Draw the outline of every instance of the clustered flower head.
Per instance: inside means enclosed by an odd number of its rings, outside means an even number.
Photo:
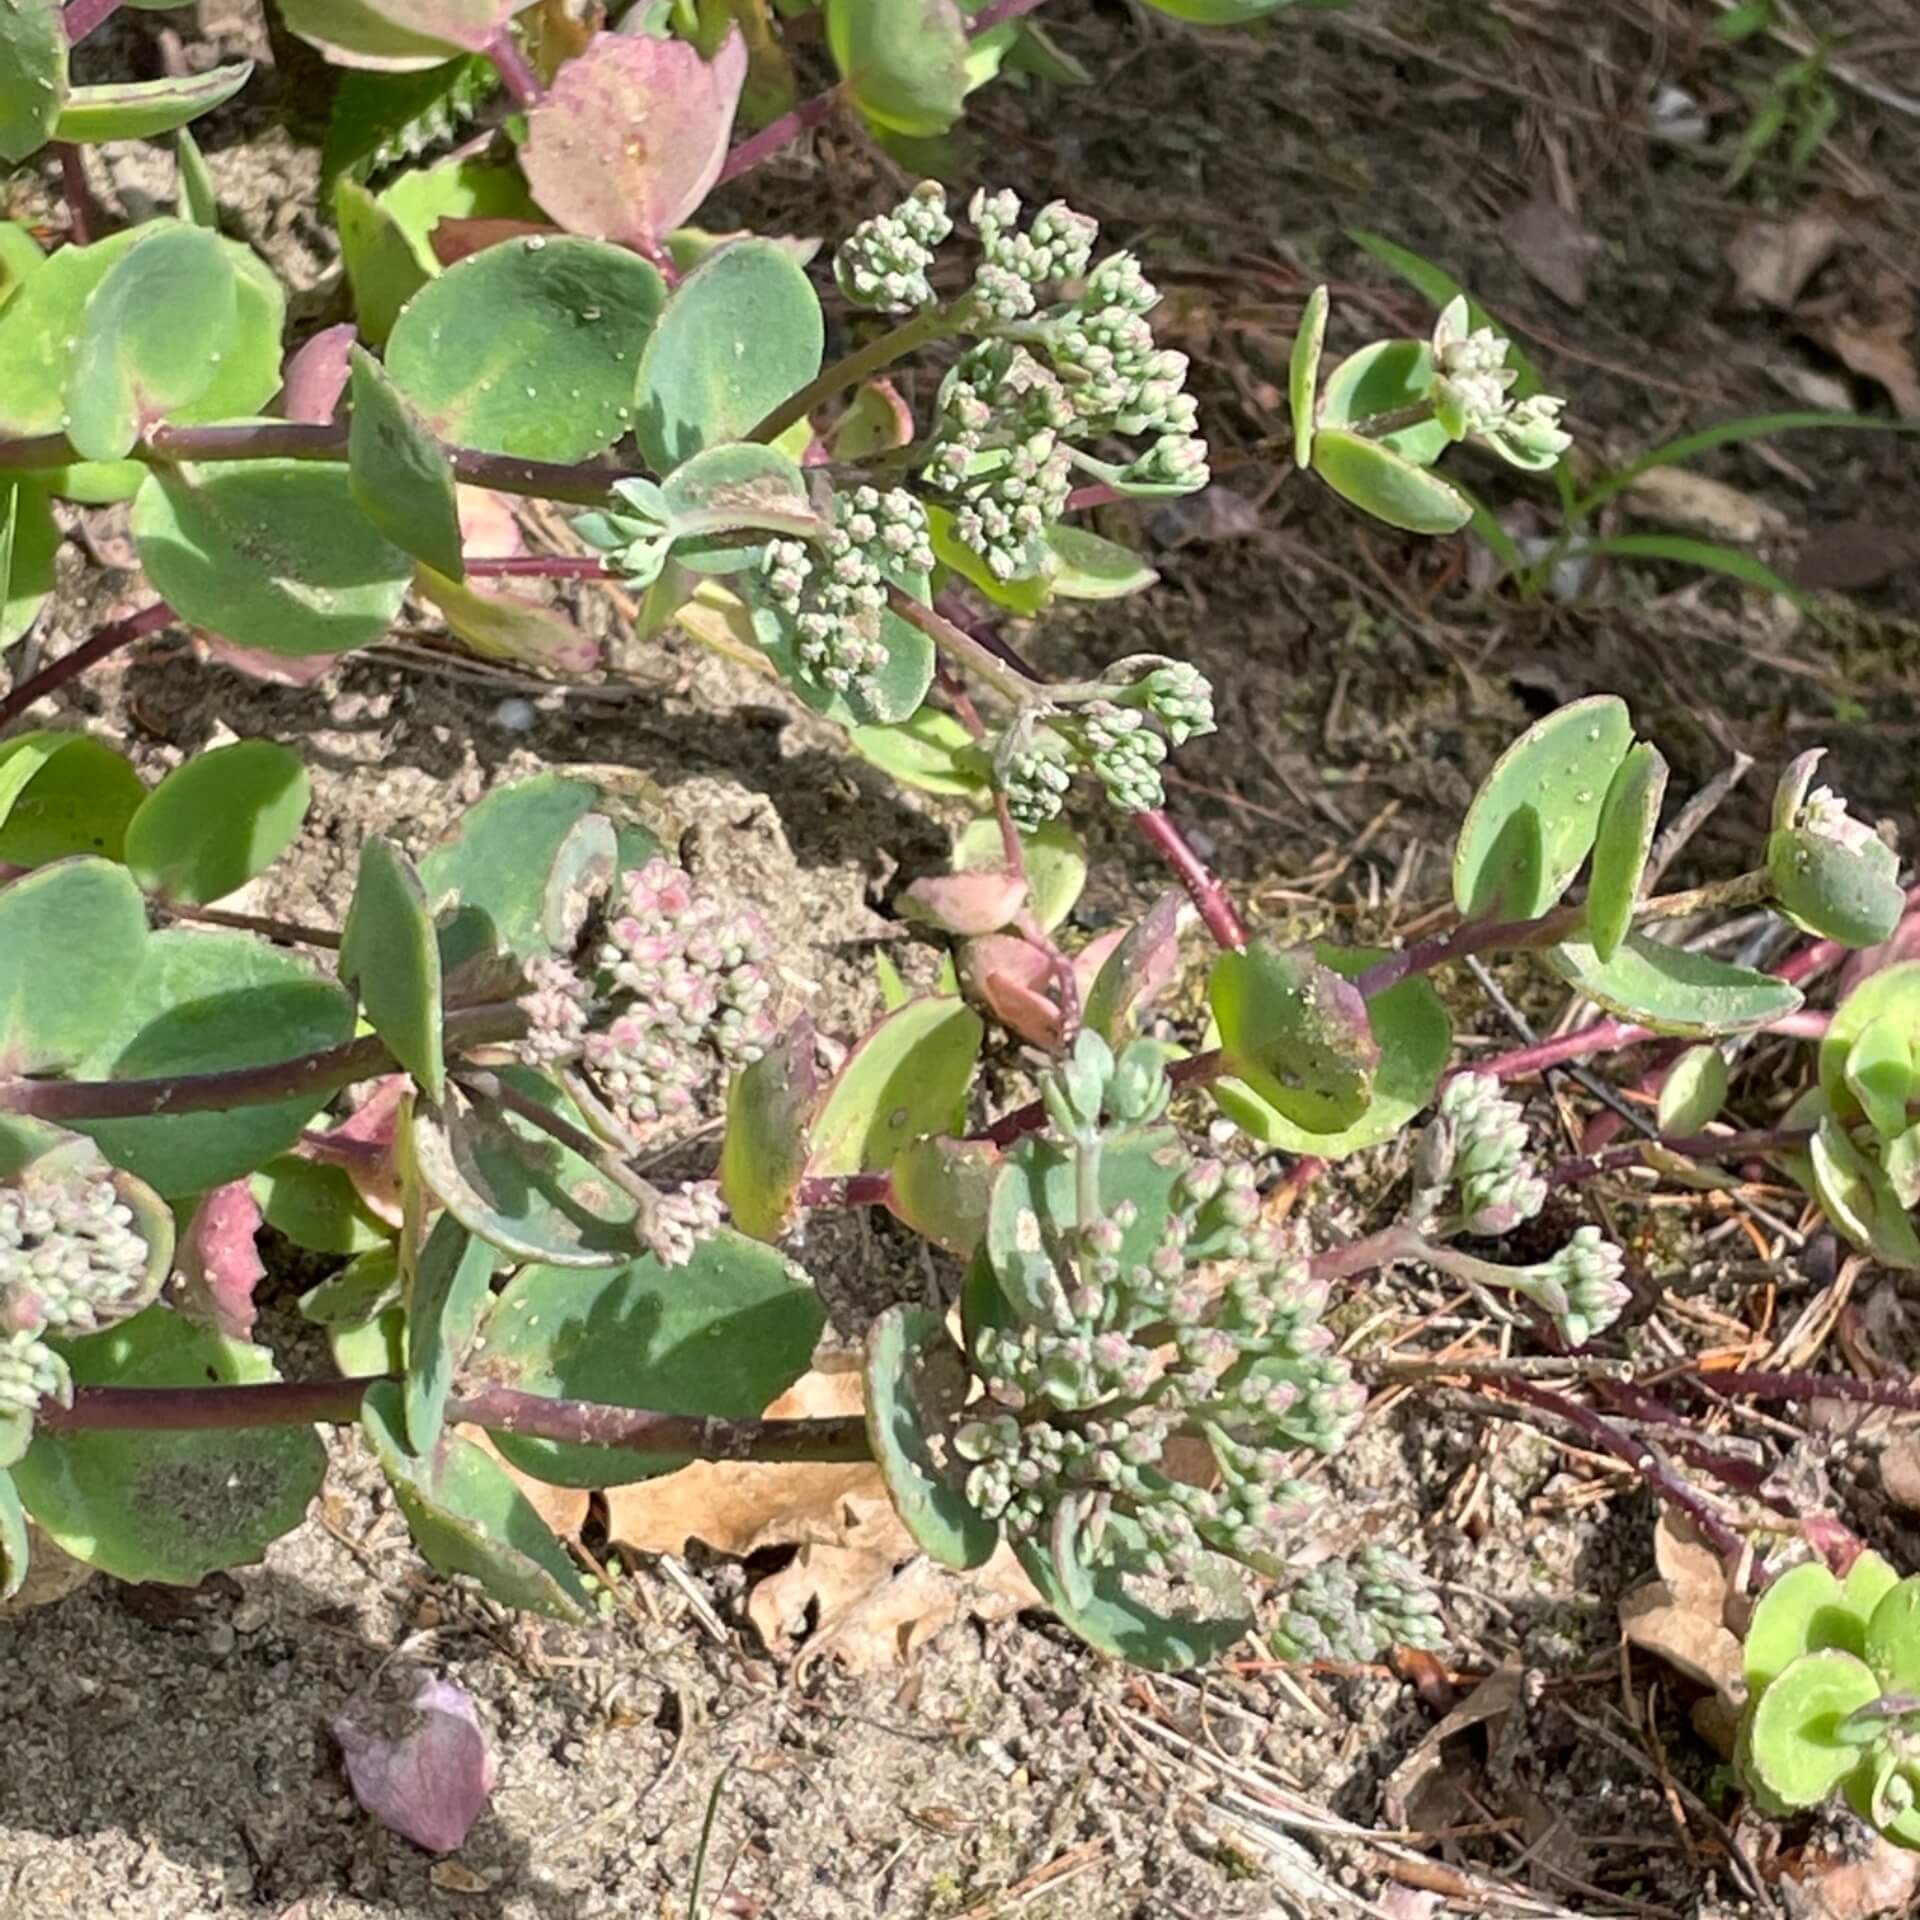
[[[975,1329],[973,1361],[987,1391],[954,1443],[968,1470],[963,1489],[977,1509],[1019,1535],[1043,1534],[1087,1564],[1099,1561],[1112,1538],[1107,1522],[1118,1513],[1152,1573],[1191,1574],[1210,1550],[1271,1573],[1284,1567],[1288,1542],[1315,1499],[1294,1469],[1293,1450],[1337,1451],[1352,1431],[1365,1398],[1321,1323],[1328,1292],[1261,1222],[1251,1169],[1208,1160],[1190,1164],[1174,1183],[1156,1232],[1146,1233],[1141,1203],[1124,1197],[1048,1239],[1036,1219],[996,1254],[996,1274],[1017,1323]],[[1110,1127],[1137,1125],[1163,1111],[1168,1092],[1159,1048],[1138,1041],[1117,1059],[1096,1036],[1083,1031],[1070,1060],[1048,1078],[1046,1102],[1071,1155],[1096,1176]],[[1214,1487],[1195,1487],[1167,1471],[1166,1448],[1181,1433],[1204,1441],[1219,1471]],[[1029,1142],[1015,1152],[1034,1158],[1060,1154],[1058,1143]]]
[[[936,181],[922,181],[898,208],[860,223],[835,254],[834,275],[843,295],[852,303],[882,312],[903,313],[931,303],[936,296],[927,276],[937,247],[952,233],[944,188]]]
[[[1022,204],[1011,190],[977,191],[969,205],[969,217],[976,229],[984,258],[973,280],[972,299],[982,311],[1001,324],[1010,324],[1036,312],[1039,291],[1055,282],[1076,278],[1087,271],[1099,223],[1056,200],[1039,210],[1025,233],[1018,231]]]
[[[796,662],[802,675],[817,686],[844,694],[871,698],[874,679],[890,658],[880,635],[889,582],[930,573],[935,564],[925,512],[909,492],[861,486],[834,499],[834,522],[815,549],[799,540],[777,539],[768,543],[762,565],[768,599],[793,622]]]
[[[767,933],[758,916],[698,891],[688,873],[660,857],[625,875],[606,915],[586,978],[567,961],[552,957],[532,963],[520,1005],[531,1021],[523,1055],[541,1066],[573,1062],[583,1070],[590,1092],[629,1133],[643,1137],[692,1111],[696,1097],[719,1073],[757,1060],[774,1034],[772,966]]]
[[[1325,1561],[1305,1574],[1287,1595],[1287,1609],[1271,1640],[1277,1657],[1287,1661],[1330,1660],[1371,1663],[1394,1645],[1434,1651],[1443,1643],[1437,1601],[1410,1560],[1391,1549],[1370,1545],[1350,1557]]]
[[[152,1253],[113,1182],[92,1171],[35,1173],[31,1169],[19,1185],[0,1188],[0,1410],[30,1413],[49,1394],[63,1400],[69,1395],[66,1365],[41,1336],[86,1334],[120,1320],[146,1302],[153,1288]]]
[[[1572,443],[1558,422],[1565,401],[1542,393],[1517,401],[1508,397],[1519,373],[1506,365],[1512,343],[1491,327],[1471,328],[1466,300],[1462,296],[1449,303],[1440,316],[1433,335],[1435,413],[1454,439],[1477,438],[1512,464],[1531,469],[1549,468]]]
[[[1502,1270],[1505,1281],[1551,1316],[1567,1345],[1579,1347],[1613,1323],[1632,1299],[1631,1289],[1623,1282],[1624,1256],[1619,1248],[1606,1240],[1596,1225],[1579,1226],[1569,1244],[1549,1260],[1532,1267]]]
[[[1528,1160],[1528,1134],[1521,1105],[1503,1096],[1500,1082],[1491,1075],[1462,1072],[1449,1081],[1438,1102],[1440,1137],[1451,1148],[1448,1172],[1460,1191],[1460,1230],[1476,1235],[1502,1235],[1540,1212],[1548,1190]]]

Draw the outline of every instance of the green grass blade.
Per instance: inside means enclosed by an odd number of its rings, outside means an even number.
[[[1667,561],[1725,575],[1751,586],[1786,596],[1804,610],[1809,604],[1805,594],[1750,554],[1719,544],[1669,534],[1612,535],[1587,542],[1583,551],[1594,556]]]

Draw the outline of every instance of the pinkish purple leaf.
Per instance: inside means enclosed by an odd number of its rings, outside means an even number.
[[[379,1218],[398,1228],[404,1221],[402,1187],[393,1152],[397,1129],[399,1108],[411,1083],[407,1076],[396,1074],[377,1080],[354,1111],[327,1132],[306,1134],[298,1150],[303,1158],[339,1166],[347,1172],[364,1206]]]
[[[352,323],[341,323],[313,335],[285,363],[281,409],[287,421],[308,424],[330,424],[350,373],[350,350],[357,336]]]
[[[198,657],[225,666],[254,680],[292,687],[309,687],[336,669],[338,656],[312,655],[297,658],[275,653],[266,649],[245,647],[196,631],[193,644]]]
[[[486,1805],[495,1781],[495,1764],[471,1697],[454,1683],[427,1675],[408,1704],[397,1706],[359,1700],[331,1724],[342,1750],[351,1787],[360,1805],[388,1828],[429,1852],[447,1853],[459,1848]]]
[[[1058,1051],[1065,1041],[1053,967],[1047,953],[1018,935],[996,934],[968,941],[960,950],[958,969],[967,991],[1016,1036],[1048,1051]],[[1102,967],[1124,937],[1125,929],[1115,928],[1093,941],[1072,959],[1072,971],[1082,1007]]]
[[[254,1240],[263,1218],[246,1179],[242,1179],[204,1194],[178,1247],[181,1311],[232,1340],[250,1339],[255,1317],[253,1290],[266,1273]]]
[[[746,42],[736,27],[709,63],[687,42],[602,33],[562,68],[543,102],[528,113],[528,135],[519,157],[535,197],[545,211],[571,232],[620,242],[657,254],[662,236],[696,209],[718,178],[748,66]]]
[[[900,904],[911,918],[951,934],[971,937],[996,932],[1010,924],[1026,903],[1028,892],[1026,879],[1003,870],[956,873],[923,877],[904,888]]]

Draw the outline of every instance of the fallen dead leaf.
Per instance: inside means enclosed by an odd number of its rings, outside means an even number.
[[[1795,1920],[1873,1920],[1874,1916],[1908,1912],[1920,1891],[1920,1855],[1874,1835],[1871,1848],[1860,1858],[1822,1859],[1811,1861],[1816,1870],[1805,1877],[1783,1879],[1780,1885]]]
[[[1901,418],[1920,418],[1920,367],[1916,367],[1911,344],[1917,322],[1914,295],[1898,276],[1878,274],[1864,299],[1851,300],[1844,306],[1816,312],[1803,308],[1799,316],[1809,335],[1832,351],[1851,372],[1884,388]]]
[[[1739,546],[1750,546],[1787,536],[1793,523],[1779,509],[1724,482],[1686,468],[1655,468],[1637,478],[1625,491],[1624,501],[1631,513],[1666,527]]]
[[[0,1621],[8,1620],[65,1598],[95,1576],[96,1568],[66,1553],[28,1515],[27,1520],[28,1554],[27,1573],[20,1589],[10,1600],[0,1600]]]
[[[1730,1583],[1718,1553],[1686,1523],[1664,1512],[1655,1529],[1655,1559],[1661,1577],[1630,1592],[1619,1603],[1620,1626],[1628,1643],[1655,1654],[1694,1681],[1709,1688],[1724,1707],[1737,1710],[1746,1693],[1741,1641],[1724,1623]]]
[[[1848,229],[1833,203],[1822,199],[1786,220],[1755,216],[1743,223],[1727,247],[1727,261],[1735,276],[1735,293],[1738,304],[1765,306],[1783,310],[1791,308],[1814,275],[1831,257]]]
[[[1503,238],[1525,272],[1568,306],[1578,309],[1586,304],[1592,260],[1602,249],[1602,243],[1553,199],[1542,196],[1531,200],[1508,219],[1503,228]]]
[[[1423,1789],[1442,1773],[1445,1743],[1459,1733],[1478,1725],[1501,1720],[1521,1705],[1525,1678],[1524,1669],[1512,1664],[1492,1671],[1461,1704],[1437,1723],[1384,1783],[1381,1802],[1389,1822],[1398,1828],[1422,1824],[1413,1813]]]

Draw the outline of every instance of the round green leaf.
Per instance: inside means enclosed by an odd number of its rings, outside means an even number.
[[[1668,777],[1667,763],[1652,743],[1638,742],[1629,749],[1608,786],[1597,823],[1587,897],[1585,934],[1600,961],[1611,961],[1630,926],[1653,843]]]
[[[880,130],[920,138],[943,134],[958,120],[969,85],[969,48],[964,16],[953,0],[826,0],[827,37],[833,60],[862,114]]]
[[[922,1238],[961,1258],[970,1258],[985,1234],[993,1186],[1001,1163],[998,1151],[987,1143],[930,1134],[908,1145],[895,1159],[887,1205],[890,1211]]]
[[[1727,1062],[1717,1046],[1705,1044],[1689,1048],[1669,1067],[1659,1090],[1658,1123],[1661,1134],[1679,1138],[1698,1134],[1720,1113],[1728,1094]]]
[[[1315,427],[1319,375],[1330,303],[1329,289],[1322,285],[1316,286],[1307,300],[1290,355],[1289,403],[1293,426],[1295,464],[1301,471],[1309,471]]]
[[[1259,939],[1243,950],[1222,952],[1209,976],[1208,997],[1230,1067],[1260,1098],[1299,1126],[1317,1133],[1335,1134],[1361,1120],[1370,1102],[1380,1051],[1369,1026],[1366,1002],[1337,972],[1319,963],[1307,949],[1281,949]]]
[[[866,1418],[871,1447],[896,1510],[916,1543],[939,1564],[962,1570],[984,1565],[998,1545],[999,1528],[969,1504],[955,1477],[963,1478],[967,1465],[952,1452],[951,1434],[965,1407],[970,1381],[967,1365],[938,1315],[924,1308],[901,1304],[886,1311],[868,1331],[865,1362]],[[944,1473],[933,1452],[938,1443],[950,1468]]]
[[[1164,1583],[1144,1577],[1144,1553],[1134,1521],[1115,1514],[1106,1521],[1116,1563],[1092,1568],[1087,1589],[1080,1596],[1068,1593],[1051,1553],[1036,1539],[1023,1539],[1016,1544],[1021,1564],[1049,1606],[1075,1635],[1099,1652],[1137,1667],[1168,1672],[1203,1667],[1228,1652],[1253,1624],[1245,1582],[1232,1565],[1214,1554],[1203,1555],[1190,1587],[1198,1589],[1205,1612],[1177,1608],[1162,1612]]]
[[[1854,848],[1803,827],[1776,831],[1768,839],[1767,862],[1777,904],[1805,930],[1852,947],[1867,947],[1890,938],[1905,909],[1905,895],[1899,880],[1899,861],[1891,848],[1875,837]]]
[[[0,159],[22,161],[51,139],[68,89],[68,43],[57,0],[9,0],[0,9]]]
[[[261,461],[209,467],[162,467],[151,473],[135,499],[131,526],[143,565],[156,588],[184,619],[243,645],[295,657],[348,651],[381,639],[398,614],[413,569],[407,554],[384,538],[354,504],[347,474],[341,467],[292,461]]]
[[[1029,890],[1029,906],[1045,932],[1061,926],[1077,902],[1085,886],[1088,864],[1085,843],[1066,821],[1057,818],[1020,835]],[[997,819],[981,818],[970,822],[955,838],[951,862],[956,873],[1000,869],[1004,867],[1004,844]]]
[[[1389,339],[1371,343],[1339,363],[1328,378],[1317,408],[1318,428],[1363,430],[1372,419],[1427,407],[1433,392],[1432,349],[1427,342],[1409,339]],[[1427,467],[1452,443],[1445,427],[1431,418],[1378,435],[1378,443],[1401,455],[1417,467]]]
[[[1058,523],[1047,530],[1046,538],[1057,562],[1049,577],[1050,592],[1066,600],[1103,601],[1126,598],[1144,591],[1158,582],[1159,574],[1129,548],[1077,527]]]
[[[384,347],[406,303],[438,272],[437,263],[423,263],[399,221],[385,204],[357,180],[343,177],[334,184],[333,211],[355,316],[361,336],[374,347]]]
[[[175,904],[200,905],[220,900],[269,868],[297,837],[311,800],[311,784],[300,756],[275,742],[242,741],[199,755],[165,777],[135,812],[126,829],[124,859],[143,890]]]
[[[414,71],[442,64],[454,49],[440,40],[410,29],[402,20],[390,19],[367,0],[283,0],[280,9],[292,31],[341,65],[390,72]]]
[[[71,89],[52,133],[56,140],[81,144],[147,138],[180,128],[231,99],[252,76],[252,61],[239,61],[200,72],[146,81],[84,86]]]
[[[1744,1648],[1744,1669],[1749,1693],[1756,1696],[1793,1662],[1808,1652],[1836,1648],[1857,1656],[1864,1655],[1866,1629],[1874,1605],[1885,1589],[1877,1580],[1878,1569],[1892,1574],[1878,1555],[1867,1554],[1855,1569],[1872,1562],[1873,1570],[1849,1590],[1820,1562],[1807,1562],[1788,1570],[1769,1585],[1754,1606]]]
[[[299,1304],[303,1316],[317,1325],[332,1327],[362,1325],[396,1303],[400,1293],[397,1250],[391,1240],[352,1259],[343,1269],[300,1296]],[[289,1164],[305,1164],[298,1162],[278,1162],[270,1172]]]
[[[342,937],[340,968],[342,981],[356,989],[369,1022],[429,1100],[438,1103],[445,1094],[440,951],[421,880],[408,858],[380,835],[363,842],[355,890]]]
[[[257,1561],[271,1543],[300,1525],[325,1476],[326,1452],[311,1427],[185,1432],[41,1431],[13,1474],[23,1502],[35,1520],[64,1551],[122,1580],[195,1586],[212,1571]],[[156,1305],[110,1329],[60,1346],[77,1384],[149,1387],[260,1383],[278,1378],[270,1352],[261,1347],[224,1338]]]
[[[1547,951],[1545,959],[1558,975],[1609,1012],[1642,1023],[1657,1032],[1690,1038],[1713,1038],[1762,1026],[1798,1009],[1802,997],[1796,988],[1772,975],[1729,964],[1630,932],[1610,961],[1602,963],[1589,942],[1575,938]]]
[[[1451,1054],[1452,1028],[1445,1006],[1428,979],[1414,976],[1366,1002],[1367,1024],[1381,1052],[1368,1106],[1356,1121],[1332,1133],[1315,1133],[1295,1123],[1239,1080],[1224,1078],[1210,1083],[1209,1091],[1222,1112],[1252,1138],[1290,1152],[1337,1160],[1396,1136],[1430,1101]],[[1385,948],[1346,949],[1319,944],[1314,956],[1335,972],[1351,979],[1387,954]]]
[[[73,1069],[80,1079],[134,1080],[262,1066],[342,1044],[352,1035],[352,1007],[337,987],[314,978],[303,961],[250,935],[173,929],[148,936],[137,966],[120,965],[111,1024],[98,1034]],[[330,1095],[324,1091],[231,1110],[80,1122],[76,1129],[95,1139],[114,1163],[136,1174],[168,1198],[196,1194],[251,1173],[288,1150]],[[60,963],[71,971],[78,953]]]
[[[689,571],[706,574],[733,574],[757,563],[770,533],[804,533],[819,526],[799,467],[778,448],[749,442],[729,442],[705,448],[668,475],[660,494],[672,518],[673,557]],[[723,527],[746,531],[746,538],[719,532]]]
[[[1868,1023],[1849,1050],[1844,1069],[1846,1085],[1875,1130],[1883,1139],[1891,1139],[1907,1130],[1909,1104],[1920,1091],[1911,1039],[1897,1019],[1884,1018]]]
[[[1802,1808],[1817,1805],[1862,1762],[1861,1746],[1839,1739],[1837,1729],[1850,1713],[1876,1699],[1881,1691],[1872,1671],[1851,1653],[1834,1650],[1807,1653],[1787,1667],[1757,1699],[1748,1735],[1749,1764],[1758,1783],[1783,1808]]]
[[[1882,1692],[1898,1694],[1920,1693],[1920,1576],[1911,1576],[1898,1582],[1879,1599],[1868,1622],[1863,1656],[1878,1678]]]
[[[801,266],[775,241],[751,238],[723,247],[688,275],[665,306],[639,360],[636,432],[642,450],[655,470],[666,474],[705,447],[747,438],[758,422],[811,381],[821,368],[825,329],[819,302]]]
[[[0,221],[0,309],[4,307],[22,285],[45,265],[47,258],[29,228],[17,221]]]
[[[436,1221],[419,1256],[408,1290],[408,1360],[404,1390],[404,1415],[410,1451],[419,1456],[431,1456],[440,1443],[455,1371],[464,1361],[489,1303],[496,1256],[493,1247],[469,1234],[450,1214],[442,1213]]]
[[[1342,498],[1385,524],[1416,534],[1441,535],[1457,531],[1471,520],[1472,506],[1453,487],[1388,446],[1345,431],[1322,427],[1314,437],[1313,470]]]
[[[393,327],[385,358],[388,375],[435,434],[449,443],[547,461],[577,462],[606,449],[634,424],[634,378],[666,296],[658,270],[622,248],[580,238],[535,236],[483,249],[432,280],[410,300]],[[755,342],[756,354],[772,344]]]
[[[991,792],[982,760],[964,726],[950,714],[924,706],[907,720],[889,725],[857,726],[849,732],[847,745],[854,754],[901,783],[928,792],[982,800]]]
[[[145,909],[137,888],[123,869],[98,859],[78,859],[51,864],[0,888],[0,1077],[70,1068],[90,1054],[102,1035],[112,1031],[148,937]]]
[[[1883,1170],[1857,1147],[1839,1121],[1830,1116],[1820,1120],[1807,1154],[1813,1192],[1836,1227],[1857,1246],[1871,1251],[1885,1264],[1907,1270],[1920,1269],[1920,1237]]]
[[[609,1272],[589,1273],[538,1266],[526,1267],[496,1299],[476,1362],[489,1383],[534,1393],[677,1414],[754,1418],[805,1372],[824,1324],[824,1310],[803,1275],[774,1250],[728,1230],[700,1241],[688,1266],[667,1270],[650,1256]],[[687,1456],[555,1443],[501,1431],[493,1436],[504,1457],[538,1479],[554,1484],[599,1488],[642,1479],[686,1465]]]
[[[45,485],[25,475],[0,476],[0,650],[7,648],[29,631],[54,583],[55,561],[61,538]]]
[[[7,774],[23,766],[15,751],[48,736],[34,733],[0,745],[0,864],[31,868],[73,856],[96,855],[116,862],[121,859],[127,830],[147,791],[126,759],[103,742],[84,735],[52,734],[61,744],[57,751],[27,750],[27,776],[8,801]]]
[[[453,1432],[443,1432],[432,1454],[415,1457],[405,1444],[403,1397],[399,1388],[384,1380],[368,1390],[362,1409],[362,1427],[423,1556],[444,1576],[469,1575],[502,1604],[571,1622],[592,1616],[592,1601],[563,1546],[499,1462],[474,1443]]]
[[[659,851],[659,840],[638,821],[636,801],[613,789],[605,780],[551,771],[492,790],[464,814],[451,834],[422,857],[418,870],[429,903],[441,918],[442,967],[449,970],[479,955],[500,952],[522,960],[550,950],[543,926],[548,881],[559,850],[578,821],[589,812],[608,813],[617,826],[620,868],[638,868]]]
[[[352,497],[376,528],[396,545],[455,581],[465,577],[452,462],[412,405],[400,393],[379,363],[356,344],[352,350],[349,474]]]
[[[1456,844],[1453,867],[1455,905],[1467,918],[1531,919],[1544,913],[1559,900],[1592,847],[1609,787],[1632,742],[1632,723],[1624,701],[1605,694],[1575,701],[1544,717],[1506,748],[1477,790]]]
[[[367,1208],[347,1171],[342,1166],[285,1155],[269,1162],[251,1177],[250,1187],[266,1223],[299,1247],[326,1254],[358,1256],[390,1248],[393,1228]]]
[[[910,1141],[928,1133],[957,1132],[985,1030],[979,1018],[956,999],[944,997],[912,1001],[883,1020],[853,1049],[830,1087],[813,1127],[809,1174],[822,1177],[884,1170]]]
[[[1819,1048],[1819,1082],[1836,1115],[1849,1123],[1863,1116],[1859,1101],[1847,1082],[1846,1067],[1856,1044],[1869,1027],[1885,1020],[1892,1031],[1904,1035],[1910,1047],[1920,1053],[1920,961],[1902,961],[1870,975],[1840,1002]]]
[[[779,1036],[756,1062],[734,1076],[728,1090],[726,1128],[719,1170],[721,1190],[736,1227],[755,1238],[773,1242],[797,1223],[795,1200],[806,1169],[809,1150],[808,1120],[819,1091],[812,1022],[802,1017]]]

